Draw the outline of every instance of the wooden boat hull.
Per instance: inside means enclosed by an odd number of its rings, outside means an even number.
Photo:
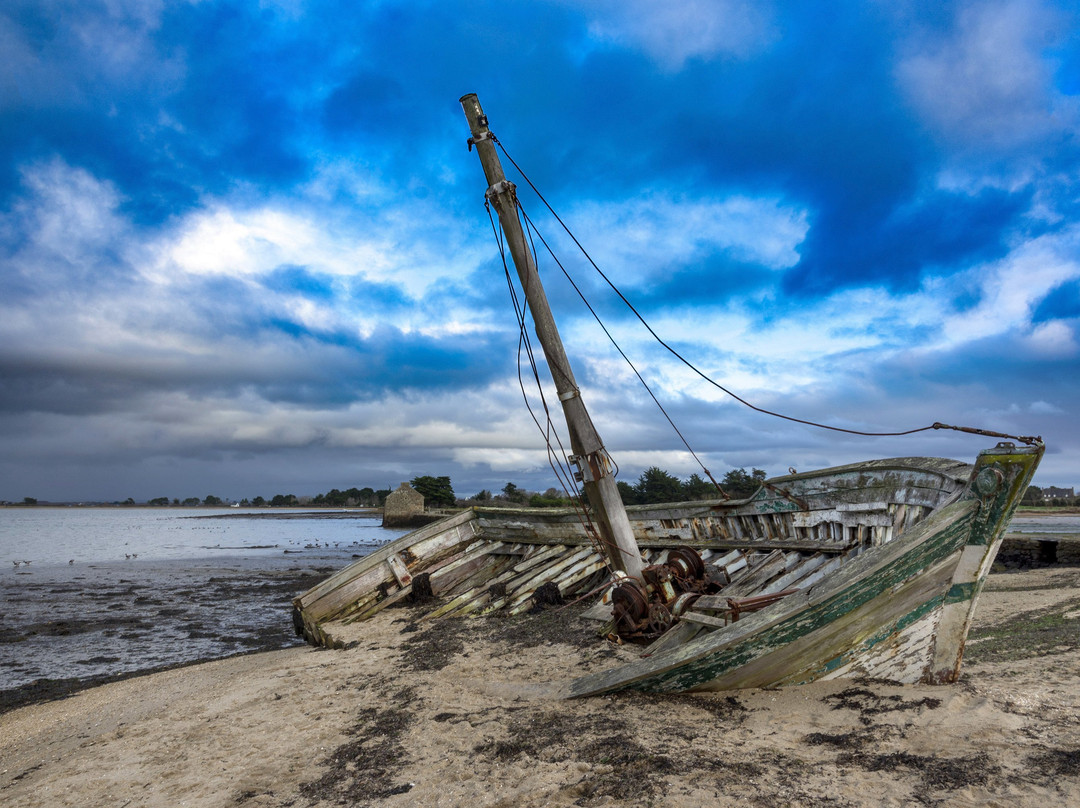
[[[566,691],[568,696],[591,695],[625,689],[673,692],[791,685],[841,676],[864,676],[906,683],[947,683],[958,678],[965,643],[979,593],[996,556],[1005,529],[1041,458],[1042,449],[1001,446],[980,455],[965,492],[901,537],[853,560],[835,575],[756,614],[663,653],[573,682]]]
[[[1042,448],[1000,445],[979,455],[975,465],[933,458],[882,460],[773,479],[750,499],[737,502],[637,506],[628,509],[636,540],[650,563],[661,561],[672,548],[689,545],[731,574],[732,583],[721,593],[751,596],[793,588],[799,590],[761,611],[734,621],[722,608],[695,608],[640,660],[572,682],[565,691],[571,697],[628,689],[671,691],[785,685],[822,678],[865,675],[905,682],[955,680],[979,590],[992,564],[1006,526],[1041,457]],[[604,583],[609,573],[573,511],[473,509],[408,534],[342,570],[294,601],[296,630],[318,645],[342,645],[343,628],[413,596],[413,580],[422,575],[436,598],[424,618],[524,612],[543,583],[555,585],[563,597],[578,597]]]

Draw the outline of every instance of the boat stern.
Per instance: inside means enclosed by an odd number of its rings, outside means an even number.
[[[933,654],[930,665],[923,679],[925,683],[938,684],[954,682],[959,676],[967,636],[973,620],[979,594],[992,567],[1009,523],[1021,499],[1029,486],[1045,450],[1041,442],[1026,446],[1017,446],[1010,442],[1003,442],[978,454],[964,498],[978,500],[979,508],[957,565],[939,617]]]

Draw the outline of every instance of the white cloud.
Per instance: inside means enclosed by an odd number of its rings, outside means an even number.
[[[44,253],[72,264],[86,261],[93,253],[122,236],[128,225],[115,213],[122,199],[111,183],[100,181],[83,169],[72,167],[58,158],[24,168],[21,173],[23,183],[30,192],[30,201],[24,201],[15,208],[26,221],[26,232],[42,258]]]
[[[1076,336],[1068,324],[1060,321],[1051,321],[1036,326],[1026,340],[1027,345],[1031,348],[1034,353],[1050,357],[1069,357],[1078,355],[1078,347]]]
[[[1031,316],[1037,303],[1063,282],[1080,277],[1080,226],[1075,226],[1059,233],[1045,235],[1019,245],[1004,258],[990,265],[976,267],[965,273],[964,278],[981,290],[981,301],[972,309],[949,316],[943,325],[942,340],[953,346],[979,339],[1015,331],[1026,333],[1031,329]],[[1057,327],[1047,330],[1044,326],[1041,336],[1031,335],[1044,346],[1062,345],[1062,334]]]
[[[751,197],[740,194],[717,198],[691,199],[647,192],[622,203],[590,203],[579,205],[568,217],[572,227],[604,270],[621,284],[639,282],[703,260],[721,251],[738,261],[757,264],[772,271],[794,266],[801,259],[797,250],[809,229],[807,212],[775,197]]]
[[[1041,139],[1049,133],[1076,129],[1080,110],[1075,101],[1054,92],[1051,65],[1042,52],[1058,35],[1060,19],[1037,3],[1013,0],[1006,2],[965,4],[960,10],[953,29],[945,36],[914,38],[907,43],[907,54],[897,66],[897,75],[903,89],[929,125],[944,137],[958,141],[1008,147]]]
[[[1029,412],[1037,414],[1061,414],[1065,413],[1062,409],[1051,403],[1040,400],[1032,403],[1028,408]]]
[[[681,2],[656,3],[651,0],[591,0],[569,4],[584,11],[589,21],[589,33],[597,40],[640,49],[666,71],[679,71],[690,58],[710,59],[722,56],[745,58],[771,43],[777,35],[774,28],[772,3],[765,1],[753,3],[742,0],[685,0]]]

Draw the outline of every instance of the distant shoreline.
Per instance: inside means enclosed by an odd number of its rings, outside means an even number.
[[[271,512],[247,512],[216,514],[204,514],[190,515],[182,518],[201,519],[243,518],[250,519],[268,518],[277,519],[337,519],[360,518],[373,518],[382,516],[382,508],[358,508],[345,511],[337,510],[295,510],[291,509]]]

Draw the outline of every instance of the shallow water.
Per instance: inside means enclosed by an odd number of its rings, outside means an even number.
[[[232,509],[208,513],[203,509],[144,509],[0,508],[0,692],[25,687],[40,680],[90,680],[298,644],[291,621],[291,599],[371,550],[407,531],[382,529],[376,516],[335,512],[308,514],[289,512],[267,518],[264,510],[247,516]]]
[[[1023,514],[1013,518],[1007,529],[1007,533],[1068,534],[1080,534],[1080,515],[1070,515],[1044,516]]]
[[[150,508],[0,507],[0,564],[22,567],[26,560],[33,566],[127,560],[133,556],[143,559],[224,558],[242,552],[246,555],[281,555],[284,550],[297,551],[333,548],[339,549],[376,546],[405,532],[381,528],[381,516],[367,511],[269,511],[264,509]]]

